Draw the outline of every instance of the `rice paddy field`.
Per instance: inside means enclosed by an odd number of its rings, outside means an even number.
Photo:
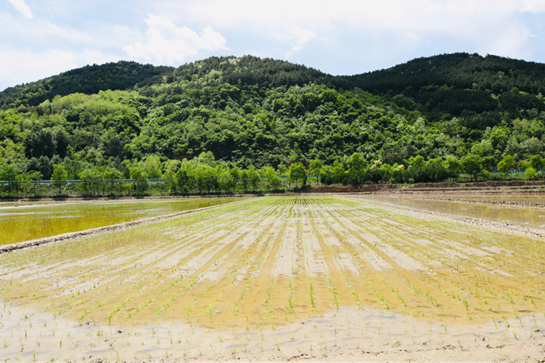
[[[0,244],[9,244],[71,232],[75,232],[93,228],[101,227],[161,215],[233,202],[234,198],[193,198],[189,199],[126,200],[114,201],[90,201],[66,203],[55,203],[39,205],[26,205],[20,206],[12,204],[0,204]]]
[[[499,229],[488,228],[361,201],[328,196],[258,198],[157,222],[17,251],[0,256],[0,354],[14,361],[98,360],[255,359],[389,360],[446,358],[449,350],[457,360],[477,360],[481,357],[518,357],[524,350],[527,357],[539,357],[545,342],[545,263],[543,239]]]
[[[480,218],[493,221],[518,225],[529,228],[545,230],[545,194],[515,194],[499,195],[495,194],[485,195],[457,194],[433,195],[362,195],[351,198],[364,202],[390,204],[388,205],[413,208],[474,218]]]

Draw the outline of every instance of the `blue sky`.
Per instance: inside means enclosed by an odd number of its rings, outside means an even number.
[[[332,74],[355,74],[389,67],[419,57],[456,52],[491,54],[545,63],[545,0],[350,0],[202,0],[154,1],[132,0],[0,0],[0,89],[36,80],[89,64],[125,60],[175,66],[214,55],[252,55],[282,59],[316,68]]]

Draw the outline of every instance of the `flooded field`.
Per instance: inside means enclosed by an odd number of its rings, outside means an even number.
[[[522,203],[530,205],[545,205],[545,193],[488,193],[484,194],[472,193],[450,193],[446,194],[434,194],[414,196],[411,197],[426,199],[451,201],[454,200],[462,200],[486,203],[501,203],[505,202],[512,203]]]
[[[493,221],[519,225],[526,227],[540,229],[545,229],[545,208],[541,207],[503,205],[499,202],[506,201],[525,203],[540,203],[541,200],[545,204],[544,196],[540,194],[536,195],[470,195],[466,194],[456,195],[447,194],[442,196],[432,195],[418,196],[410,195],[393,195],[389,196],[385,195],[371,195],[351,196],[351,199],[363,201],[385,203],[394,206],[401,206],[432,211],[476,218],[481,218]],[[476,202],[484,202],[482,203],[468,203],[463,201]]]
[[[314,355],[317,349],[327,350],[394,347],[401,349],[425,345],[485,343],[493,347],[519,342],[543,342],[545,331],[545,248],[543,240],[382,206],[330,197],[271,197],[252,200],[154,223],[18,251],[0,256],[0,298],[5,303],[0,320],[0,339],[5,341],[5,351],[24,360],[32,359],[32,351],[41,359],[85,359],[90,356],[111,359],[212,358],[240,355],[266,357],[281,353]]]
[[[235,198],[192,198],[190,199],[182,199],[103,201],[90,201],[66,203],[55,203],[42,205],[6,206],[0,205],[0,244],[8,244],[57,235],[64,233],[73,232],[151,217],[232,202]]]

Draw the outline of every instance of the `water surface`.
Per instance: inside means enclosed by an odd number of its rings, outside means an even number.
[[[506,205],[473,203],[450,201],[447,198],[456,199],[462,199],[476,201],[493,201],[497,202],[504,201],[534,202],[536,203],[545,202],[543,194],[531,195],[527,194],[511,195],[489,195],[475,196],[474,195],[463,195],[423,196],[424,197],[406,196],[366,195],[356,197],[360,200],[372,201],[432,211],[476,218],[480,218],[532,228],[545,229],[545,208],[535,207],[518,207]],[[441,199],[431,199],[433,198],[443,198]]]
[[[0,244],[8,244],[73,232],[110,225],[156,216],[232,202],[241,198],[194,198],[186,199],[175,199],[149,200],[97,201],[71,202],[40,205],[10,206],[3,207],[0,204]]]

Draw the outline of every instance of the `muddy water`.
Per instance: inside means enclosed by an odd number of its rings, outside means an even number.
[[[234,198],[204,198],[198,199],[141,200],[119,201],[103,201],[72,203],[59,203],[35,206],[4,207],[0,208],[0,244],[9,244],[23,241],[52,236],[64,233],[73,232],[125,222],[187,210],[205,207],[232,202]]]
[[[377,202],[420,209],[469,217],[487,219],[493,221],[519,225],[530,228],[545,229],[545,208],[512,206],[508,205],[501,205],[489,203],[470,203],[459,201],[448,200],[448,198],[457,199],[462,199],[470,201],[501,201],[503,197],[499,196],[482,196],[482,198],[473,196],[449,196],[444,199],[433,199],[426,197],[405,197],[397,196],[369,195],[356,198],[362,201]],[[532,202],[545,201],[541,195],[533,199],[529,196],[524,196],[525,201]],[[512,196],[510,201],[523,201],[521,196]]]

